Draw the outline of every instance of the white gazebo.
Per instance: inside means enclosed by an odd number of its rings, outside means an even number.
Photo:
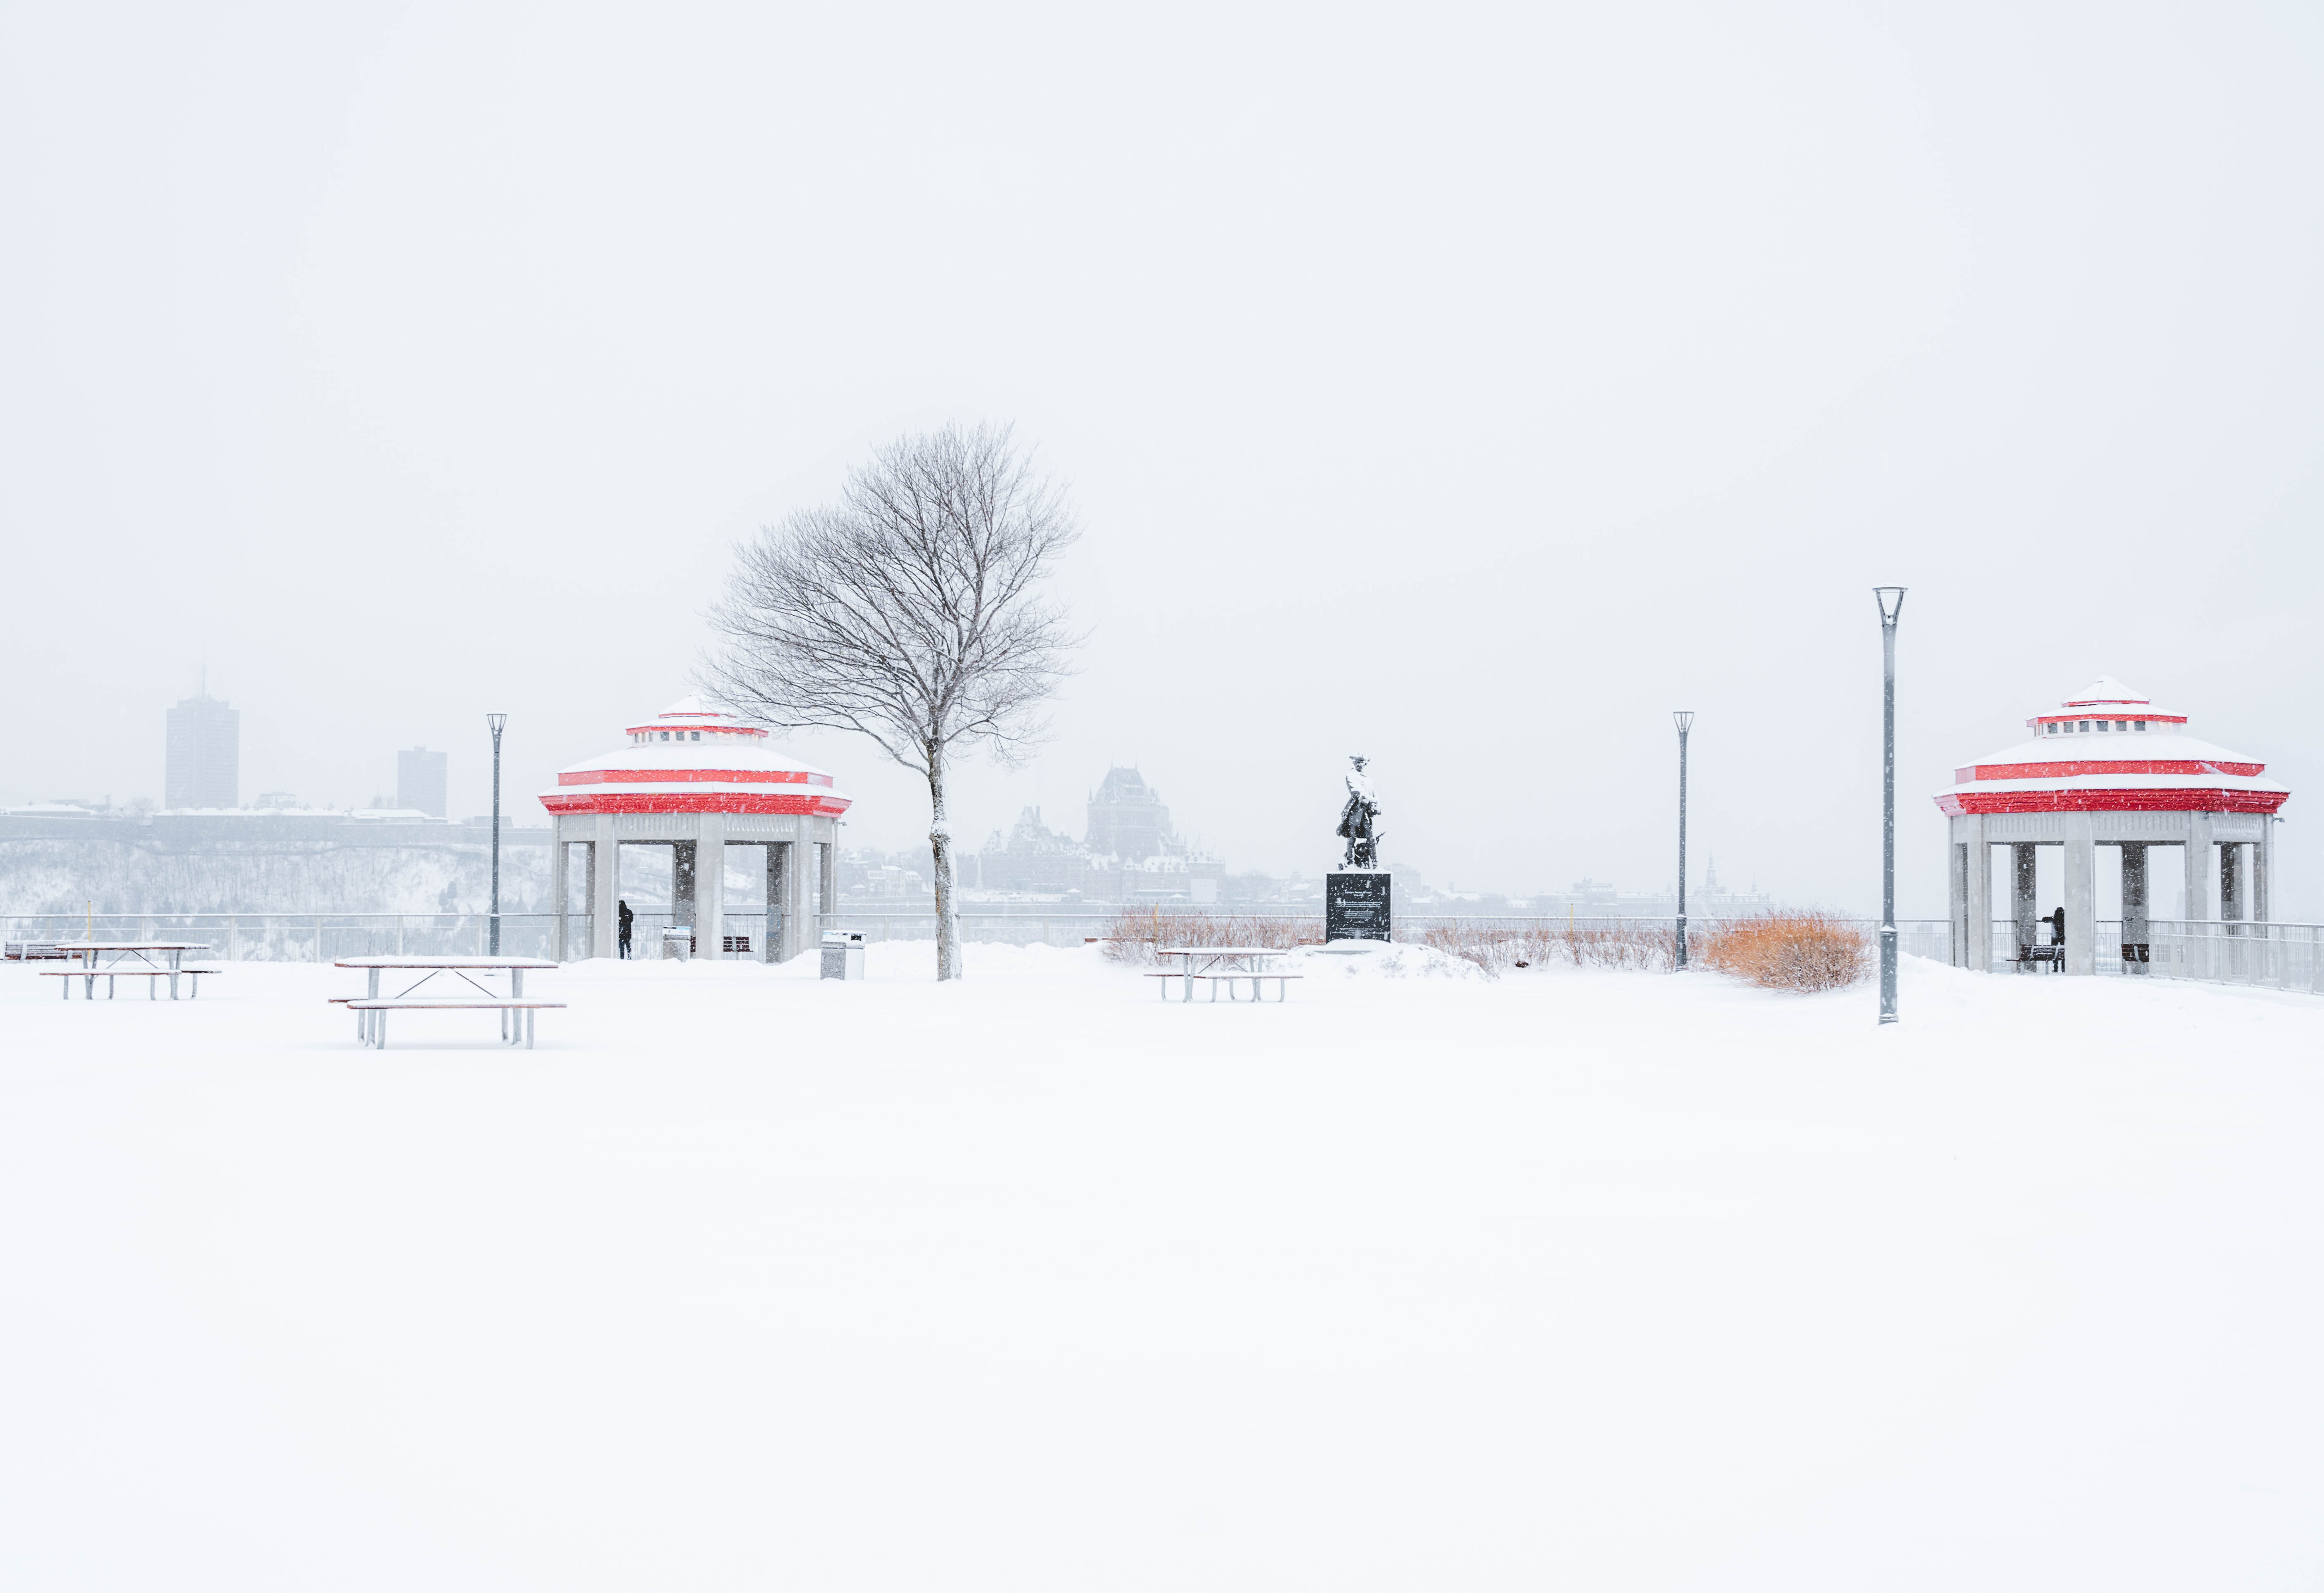
[[[687,697],[647,723],[626,727],[626,745],[558,772],[557,787],[540,796],[554,824],[551,876],[556,958],[567,960],[569,846],[587,848],[588,956],[615,956],[622,845],[666,844],[674,848],[674,919],[693,927],[696,947],[715,957],[730,930],[725,923],[724,849],[733,846],[764,847],[769,908],[765,931],[753,953],[770,962],[788,960],[816,944],[819,916],[836,907],[837,824],[853,799],[835,789],[831,774],[779,755],[769,744],[768,732]]]
[[[2118,850],[2121,883],[2121,946],[2105,952],[2123,958],[2126,971],[2144,973],[2149,958],[2148,849],[2158,845],[2181,848],[2188,920],[2266,921],[2275,815],[2291,793],[2286,786],[2263,778],[2264,764],[2188,735],[2186,716],[2156,711],[2149,699],[2104,677],[2055,712],[2026,721],[2032,738],[1955,770],[1956,783],[1934,796],[1950,824],[1950,895],[1954,964],[1990,971],[1996,962],[1989,846],[2008,845],[2013,853],[2013,925],[2018,954],[2037,944],[2034,889],[2036,846],[2064,848],[2064,972],[2098,972],[2096,852],[2104,845]]]

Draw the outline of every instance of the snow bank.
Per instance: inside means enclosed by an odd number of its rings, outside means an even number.
[[[1302,946],[1277,965],[1300,973],[1306,981],[1370,981],[1436,979],[1463,981],[1486,979],[1487,975],[1477,964],[1417,943],[1337,942],[1326,946]]]

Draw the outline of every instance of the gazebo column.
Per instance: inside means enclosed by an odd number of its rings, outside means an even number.
[[[2278,820],[2271,815],[2263,815],[2260,822],[2260,839],[2254,846],[2251,889],[2252,916],[2255,921],[2264,923],[2270,921],[2271,906],[2270,898],[2271,879],[2273,869],[2273,838]]]
[[[1962,821],[1956,817],[1948,821],[1947,859],[1950,964],[1956,967],[1963,966],[1965,955],[1966,890],[1966,847],[1959,838]]]
[[[2065,973],[2089,975],[2096,973],[2096,898],[2094,825],[2088,813],[2067,815],[2064,891],[2067,926]]]
[[[560,963],[566,960],[566,912],[567,855],[559,820],[552,816],[550,822],[551,833],[549,879],[550,910],[552,919],[549,940],[549,958]]]
[[[1991,880],[1992,860],[1983,815],[1968,815],[1966,822],[1966,909],[1964,929],[1966,961],[1961,965],[1978,971],[1991,971],[1992,929]]]
[[[2210,900],[2214,879],[2211,857],[2212,824],[2209,814],[2192,812],[2186,815],[2187,834],[2183,851],[2184,889],[2183,919],[2193,922],[2208,922],[2215,917]]]
[[[2017,843],[2011,845],[2013,866],[2013,916],[2015,945],[2020,956],[2035,943],[2036,932],[2036,914],[2037,847],[2033,843]],[[2028,965],[2020,961],[2016,970],[2022,971]]]
[[[770,841],[767,844],[767,938],[758,949],[758,954],[770,962],[781,962],[791,954],[783,948],[783,937],[790,927],[790,916],[783,908],[787,902],[783,896],[783,865],[790,861],[790,843],[786,841]]]
[[[837,914],[837,848],[835,838],[818,844],[817,918],[818,945],[820,932],[825,925],[825,919]]]
[[[2134,949],[2124,971],[2135,976],[2148,973],[2147,951],[2150,940],[2147,875],[2147,846],[2142,843],[2126,843],[2120,846],[2121,860],[2122,941]]]
[[[551,817],[552,841],[550,853],[551,960],[561,963],[567,960],[567,929],[569,866],[570,857],[561,819]]]
[[[595,815],[595,836],[589,843],[588,888],[591,916],[591,956],[610,959],[618,956],[617,904],[620,891],[619,872],[619,847],[614,836],[613,815]]]
[[[781,921],[777,960],[786,962],[811,949],[808,937],[815,928],[816,873],[811,843],[801,838],[770,848],[770,853],[779,853],[779,879],[770,879],[770,902],[780,901]]]
[[[714,813],[700,814],[695,887],[696,944],[700,955],[715,960],[724,954],[724,815]]]
[[[695,931],[698,947],[699,933],[696,919],[696,876],[697,857],[696,843],[689,840],[672,843],[673,859],[672,867],[671,927],[684,926]],[[664,953],[657,945],[646,954],[659,958]]]

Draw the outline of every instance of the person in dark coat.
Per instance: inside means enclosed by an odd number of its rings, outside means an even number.
[[[624,899],[618,902],[618,928],[619,957],[628,959],[632,954],[632,927],[634,916]]]
[[[2061,905],[2051,915],[2052,942],[2052,946],[2063,946],[2065,940],[2066,914]]]

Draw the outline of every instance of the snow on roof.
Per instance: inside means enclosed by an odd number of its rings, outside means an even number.
[[[632,811],[838,814],[846,811],[853,799],[834,788],[833,775],[770,744],[768,732],[740,718],[704,708],[698,696],[680,699],[651,723],[629,726],[624,733],[637,741],[558,770],[555,788],[537,794],[543,806],[557,814]]]
[[[2064,700],[2061,705],[2070,708],[2096,707],[2101,705],[2132,707],[2151,706],[2151,699],[2108,677],[2100,677],[2080,693]]]
[[[2183,732],[2174,732],[2167,736],[2147,737],[2045,736],[2021,741],[1970,760],[1962,767],[2055,763],[2067,760],[2122,760],[2192,761],[2263,765],[2261,761]]]

